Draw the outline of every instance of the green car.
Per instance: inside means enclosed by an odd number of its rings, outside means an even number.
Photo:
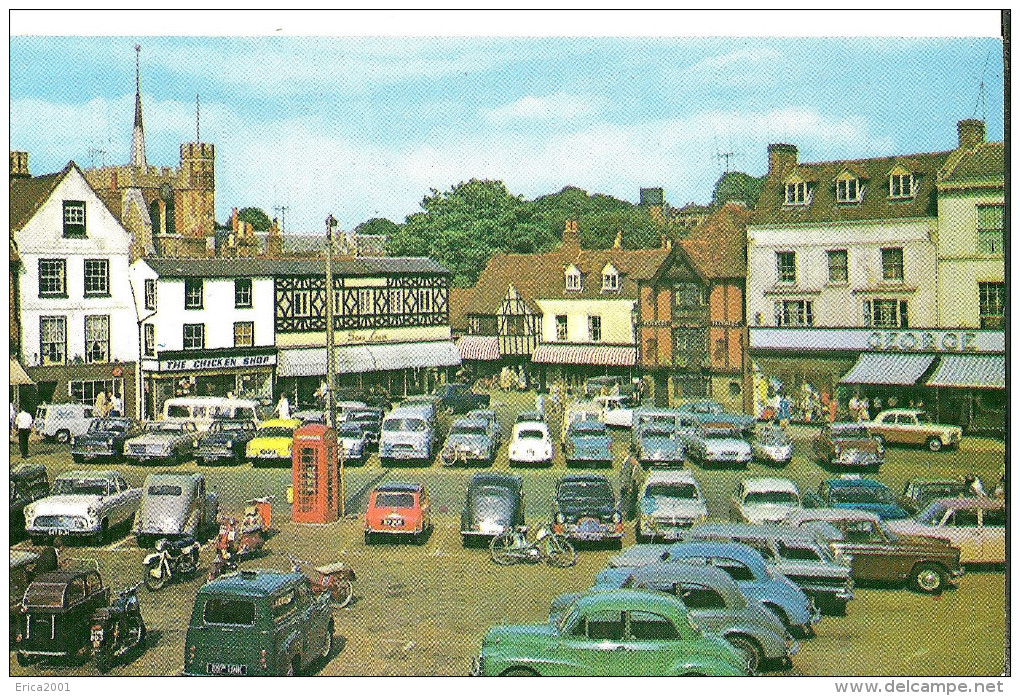
[[[309,580],[304,574],[262,570],[246,570],[224,576],[204,585],[197,594],[186,638],[184,675],[273,676],[297,674],[313,663],[328,660],[333,649],[334,628],[329,593],[314,594]]]
[[[685,605],[674,596],[649,590],[622,589],[589,593],[579,598],[556,624],[515,625],[499,626],[489,629],[483,641],[479,657],[473,659],[471,674],[493,676],[739,676],[749,674],[744,656],[720,637],[703,633],[690,619]]]

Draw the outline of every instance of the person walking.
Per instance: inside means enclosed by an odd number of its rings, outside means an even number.
[[[110,411],[109,415],[119,417],[123,415],[123,402],[120,396],[113,394],[110,401]]]
[[[282,394],[277,406],[276,411],[280,419],[284,419],[285,420],[290,418],[290,409],[289,402],[285,394]]]
[[[18,433],[18,439],[20,455],[23,460],[29,459],[29,439],[34,421],[30,413],[23,409],[16,416],[15,423]]]
[[[545,398],[540,389],[536,393],[536,410],[540,416],[544,418],[545,414],[544,408],[545,404]]]

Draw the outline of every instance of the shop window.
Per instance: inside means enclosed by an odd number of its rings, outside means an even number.
[[[84,201],[72,200],[65,200],[63,203],[63,236],[66,238],[82,238],[86,237],[86,204]]]
[[[252,308],[252,279],[237,279],[234,281],[235,301],[235,308]]]
[[[71,401],[90,406],[94,405],[96,398],[100,392],[105,392],[108,398],[112,395],[122,396],[123,392],[123,379],[110,379],[108,380],[73,380],[68,382],[68,395]]]
[[[184,324],[183,329],[183,348],[186,350],[202,349],[205,347],[204,334],[204,324]]]
[[[978,283],[979,289],[979,300],[980,328],[985,329],[1000,329],[1004,327],[1005,305],[1006,297],[1004,283],[994,282]]]
[[[146,310],[156,310],[157,306],[157,284],[155,279],[145,279],[144,284],[144,305]]]
[[[85,357],[87,363],[97,363],[108,362],[110,358],[110,318],[107,314],[85,317]]]
[[[813,326],[813,305],[812,301],[806,300],[784,300],[774,302],[774,317],[776,326],[796,326],[800,327]]]
[[[908,304],[906,300],[884,299],[874,299],[863,301],[863,322],[865,326],[885,328],[908,328]]]
[[[882,262],[883,281],[903,282],[904,278],[904,261],[902,248],[881,248]]]
[[[84,262],[84,297],[101,297],[110,295],[110,268],[108,259],[86,259]]]
[[[203,279],[198,278],[196,279],[185,279],[185,309],[203,309]]]
[[[66,360],[66,317],[58,316],[45,316],[40,318],[40,364],[44,365],[55,364],[64,364]]]
[[[156,353],[156,336],[155,325],[150,323],[144,324],[144,355],[150,357],[155,357]]]
[[[787,283],[791,284],[796,283],[796,253],[788,250],[783,252],[776,252],[777,277],[779,283]]]
[[[1002,255],[1004,251],[1004,205],[986,205],[977,207],[978,252],[982,254],[995,255]]]
[[[602,339],[601,316],[597,315],[588,315],[588,337],[590,342],[600,342]]]
[[[848,281],[848,252],[844,249],[839,250],[827,250],[829,283],[846,284]]]
[[[66,259],[39,259],[39,297],[56,297],[67,298],[66,274]]]
[[[234,322],[234,347],[250,347],[254,345],[254,322]]]
[[[558,315],[555,317],[556,327],[556,341],[566,341],[568,337],[568,324],[567,315]]]

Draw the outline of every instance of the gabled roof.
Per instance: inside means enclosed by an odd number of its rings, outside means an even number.
[[[58,184],[70,171],[74,163],[70,162],[62,171],[35,177],[15,179],[10,179],[9,200],[9,211],[10,215],[9,228],[11,232],[19,231],[29,222],[41,206],[49,197]]]
[[[1000,141],[984,142],[963,155],[955,165],[951,164],[943,176],[944,181],[955,183],[976,180],[982,181],[996,180],[1000,183],[1004,181],[1005,158],[1004,151],[1004,142]]]
[[[474,288],[459,288],[451,287],[448,300],[450,317],[450,325],[453,330],[466,329],[468,325],[467,316],[467,310],[473,294]]]
[[[936,182],[940,170],[954,151],[945,151],[854,160],[840,160],[812,163],[802,163],[771,172],[766,180],[761,197],[749,223],[753,225],[772,225],[841,222],[929,217],[937,215]],[[835,179],[847,169],[868,183],[862,201],[858,203],[836,203]],[[896,165],[900,165],[915,176],[917,187],[914,197],[907,199],[889,199],[888,194],[888,174]],[[812,183],[812,201],[806,206],[785,206],[785,183],[793,173]]]
[[[674,253],[686,255],[697,273],[706,279],[725,278],[741,278],[747,276],[746,249],[746,227],[752,216],[752,211],[740,205],[729,203],[713,213],[678,244]]]

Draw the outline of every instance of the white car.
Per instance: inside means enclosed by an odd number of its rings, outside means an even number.
[[[553,457],[553,446],[548,426],[544,423],[524,422],[515,425],[509,447],[509,460],[511,464],[551,464]]]
[[[751,445],[741,438],[738,431],[728,424],[718,423],[703,424],[700,429],[683,427],[678,431],[685,442],[689,458],[697,460],[703,465],[711,463],[716,464],[733,464],[747,468],[752,458]]]
[[[756,477],[746,479],[739,484],[731,501],[730,512],[730,520],[754,524],[781,524],[793,511],[801,509],[802,501],[796,485],[790,479],[770,477]]]
[[[690,471],[684,470],[665,471],[655,470],[648,474],[638,498],[638,519],[635,529],[637,540],[641,542],[656,539],[674,541],[682,537],[682,530],[705,521],[708,516],[708,510],[700,486]]]
[[[34,502],[25,508],[25,519],[26,531],[33,541],[42,541],[47,538],[59,536],[71,536],[91,539],[97,542],[106,541],[112,529],[131,520],[139,508],[143,489],[130,487],[118,472],[83,470],[69,472],[56,478],[51,489],[51,495]]]
[[[626,428],[631,428],[633,421],[633,408],[629,405],[628,397],[620,395],[608,395],[595,397],[596,404],[600,407],[601,415],[600,419],[608,426]]]

